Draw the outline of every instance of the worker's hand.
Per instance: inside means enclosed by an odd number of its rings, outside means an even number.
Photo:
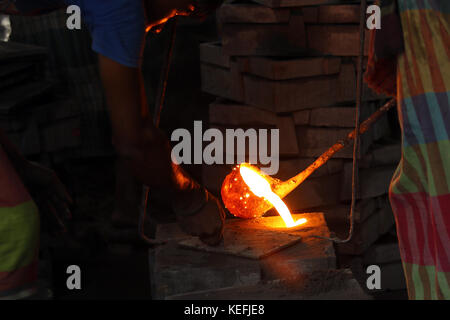
[[[71,218],[71,213],[69,207],[72,202],[72,200],[65,187],[53,171],[36,163],[28,162],[21,172],[21,175],[24,183],[42,213],[50,213],[56,221],[59,226],[65,231],[65,225],[64,221]]]
[[[225,216],[225,212],[223,207],[219,200],[207,191],[203,189],[205,191],[206,197],[198,210],[193,215],[192,213],[188,215],[177,214],[178,222],[181,228],[187,233],[194,236],[198,236],[202,242],[211,246],[215,246],[222,242]]]

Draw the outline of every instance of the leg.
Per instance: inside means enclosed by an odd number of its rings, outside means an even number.
[[[405,52],[398,58],[398,108],[403,140],[402,149],[402,159],[390,188],[390,199],[395,214],[400,248],[410,299],[450,299],[450,124],[450,82],[446,75],[450,70],[450,64],[446,47],[450,40],[449,14],[438,10],[439,1],[429,0],[431,7],[423,7],[420,2],[398,0],[404,34]]]

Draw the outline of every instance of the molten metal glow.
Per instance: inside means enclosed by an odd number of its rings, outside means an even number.
[[[286,225],[286,227],[291,228],[305,223],[307,219],[300,219],[294,222],[290,211],[286,205],[278,195],[273,192],[269,183],[264,177],[250,167],[249,166],[241,165],[240,168],[240,174],[247,185],[254,194],[260,198],[264,198],[272,204],[278,212],[284,221]],[[248,197],[247,195],[244,196]]]
[[[156,33],[160,33],[165,23],[170,19],[176,16],[188,16],[195,10],[194,6],[190,5],[187,11],[182,10],[174,9],[165,17],[146,26],[146,32],[152,31],[152,32]]]

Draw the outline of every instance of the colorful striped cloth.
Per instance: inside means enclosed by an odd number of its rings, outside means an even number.
[[[37,268],[39,241],[39,222],[38,209],[9,161],[1,146],[0,147],[0,257],[0,299],[24,298],[34,293],[35,285],[37,278]]]
[[[402,159],[393,178],[390,190],[390,197],[396,220],[400,248],[410,299],[450,299],[450,113],[450,0],[397,0],[402,24],[404,40],[404,52],[397,59],[397,86],[399,119],[402,130]]]

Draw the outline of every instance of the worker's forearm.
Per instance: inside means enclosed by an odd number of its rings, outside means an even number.
[[[144,184],[150,187],[164,189],[173,193],[179,193],[196,187],[196,184],[183,169],[171,161],[170,150],[170,145],[166,137],[159,130],[154,127],[148,127],[140,130],[139,134],[140,138],[137,142],[133,143],[126,141],[119,143],[115,140],[115,146],[119,156],[123,158],[130,168],[135,176]]]
[[[153,124],[152,120],[148,115],[148,109],[142,77],[139,69],[126,67],[104,56],[99,55],[100,72],[110,113],[113,132],[113,139],[116,150],[130,168],[136,178],[150,187],[163,189],[177,193],[192,189],[195,183],[177,166],[172,163],[170,154],[171,150],[169,142],[163,133]]]

